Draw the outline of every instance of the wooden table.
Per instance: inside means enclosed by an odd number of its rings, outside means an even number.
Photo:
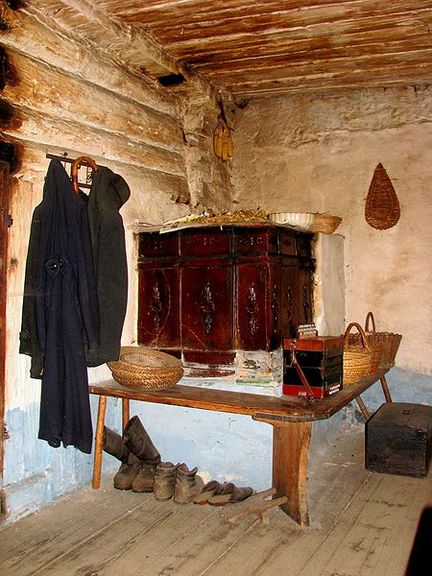
[[[364,378],[333,395],[314,402],[306,399],[288,396],[274,397],[247,393],[226,391],[181,385],[177,385],[170,390],[156,391],[136,390],[124,387],[112,380],[90,385],[89,393],[99,395],[99,403],[96,434],[93,479],[93,488],[99,488],[101,472],[103,443],[103,434],[107,397],[122,398],[123,428],[129,420],[129,401],[133,400],[238,414],[249,415],[254,420],[267,423],[273,426],[273,453],[272,466],[273,486],[277,490],[276,497],[287,495],[287,503],[282,506],[285,512],[301,525],[308,525],[307,486],[307,467],[313,421],[329,418],[354,399],[358,402],[365,417],[370,416],[359,395],[376,382],[380,380],[386,401],[392,402],[385,377],[386,370],[382,370],[373,376]]]

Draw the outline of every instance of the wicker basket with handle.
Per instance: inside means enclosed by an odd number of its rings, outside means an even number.
[[[369,344],[376,347],[379,352],[379,367],[388,369],[394,365],[395,359],[402,337],[400,334],[389,332],[377,332],[376,329],[375,319],[372,312],[368,312],[365,322],[365,331],[367,340]]]
[[[112,373],[114,380],[126,387],[145,390],[161,390],[169,388],[175,385],[181,378],[184,372],[180,360],[168,354],[159,351],[138,346],[133,347],[122,347],[118,361],[112,361],[107,363]]]
[[[357,323],[353,322],[347,326],[344,337],[343,366],[343,379],[344,385],[353,384],[363,377],[370,376],[377,372],[378,368],[378,353],[377,349],[369,344],[365,333],[362,327]],[[360,335],[360,341],[356,341],[350,338],[350,333],[353,328],[357,329]]]

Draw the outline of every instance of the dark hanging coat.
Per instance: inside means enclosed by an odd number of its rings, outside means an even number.
[[[97,346],[99,334],[97,297],[92,257],[91,239],[86,204],[74,191],[68,176],[60,161],[52,160],[47,171],[42,201],[34,210],[32,221],[26,267],[22,321],[20,337],[20,352],[32,356],[31,377],[42,378],[41,393],[39,438],[45,440],[53,447],[72,445],[84,452],[91,453],[92,427],[89,400],[85,349]]]
[[[123,221],[119,211],[130,196],[130,190],[124,179],[107,168],[101,166],[92,176],[92,184],[88,200],[88,209],[92,239],[99,307],[100,327],[100,346],[87,354],[87,366],[98,366],[112,360],[118,360],[119,356],[122,331],[126,312],[128,283],[127,262]]]

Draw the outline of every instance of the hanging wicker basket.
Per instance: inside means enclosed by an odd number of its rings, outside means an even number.
[[[345,331],[344,340],[343,363],[343,379],[344,385],[349,385],[354,383],[363,377],[370,376],[376,373],[378,369],[378,353],[377,349],[369,345],[363,328],[357,323],[354,322],[349,324]],[[349,337],[352,328],[356,328],[360,335],[360,342],[356,341]]]
[[[372,312],[368,312],[365,322],[365,333],[367,341],[370,346],[375,347],[378,352],[379,358],[378,360],[380,368],[387,369],[391,368],[395,364],[395,359],[402,337],[400,334],[389,332],[377,332],[376,329],[375,319]],[[351,335],[350,340],[357,343],[357,346],[360,342],[360,337],[357,333],[356,335]]]
[[[371,182],[366,200],[365,209],[365,218],[368,224],[372,227],[381,230],[387,229],[393,227],[398,221],[400,217],[400,205],[393,185],[386,171],[380,162],[376,168]]]
[[[107,363],[112,373],[114,380],[126,387],[130,388],[146,390],[160,390],[169,388],[175,385],[182,378],[184,371],[181,362],[176,358],[168,354],[155,350],[136,346],[138,347],[122,347],[118,361],[112,361]]]

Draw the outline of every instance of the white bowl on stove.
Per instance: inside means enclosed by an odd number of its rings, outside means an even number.
[[[315,218],[315,213],[279,212],[269,214],[269,219],[274,222],[278,224],[282,224],[289,225],[295,228],[303,230],[308,230],[314,222]]]

